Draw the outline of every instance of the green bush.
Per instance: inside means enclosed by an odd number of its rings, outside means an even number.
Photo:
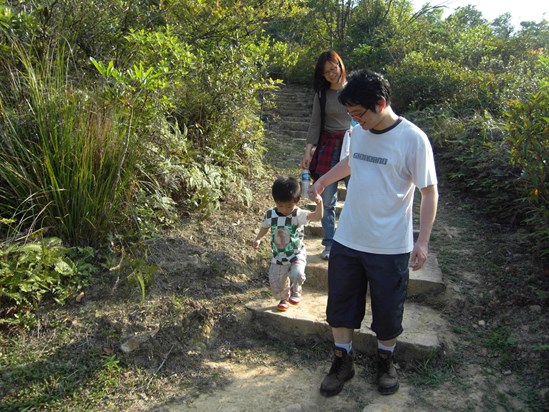
[[[77,292],[89,283],[90,275],[96,270],[90,261],[94,258],[92,248],[69,248],[64,246],[59,238],[45,238],[36,241],[13,241],[0,243],[0,309],[0,323],[27,326],[33,322],[32,312],[38,304],[44,301],[52,301],[58,304],[64,304],[67,298],[75,296]],[[1,220],[6,223],[5,219]]]
[[[406,116],[421,125],[431,139],[436,155],[439,172],[444,174],[453,188],[482,201],[482,212],[496,221],[527,228],[533,235],[541,255],[546,255],[548,248],[548,186],[547,177],[548,167],[546,159],[549,149],[547,103],[547,87],[543,86],[539,92],[532,95],[530,99],[522,102],[514,102],[509,111],[505,120],[498,120],[486,112],[466,118],[454,117],[450,109],[427,109],[420,112],[410,112]]]
[[[400,66],[392,66],[388,68],[387,74],[391,81],[394,96],[393,101],[393,107],[398,112],[404,112],[410,110],[422,110],[428,107],[440,105],[449,104],[459,91],[462,84],[460,77],[461,68],[457,64],[447,60],[435,60],[420,52],[409,53]]]
[[[136,115],[134,127],[142,138],[138,143],[140,179],[140,188],[158,197],[170,196],[189,211],[198,209],[209,212],[219,207],[221,199],[230,193],[233,199],[248,202],[251,192],[245,187],[244,180],[261,166],[263,126],[259,116],[260,104],[259,95],[264,89],[272,88],[275,84],[268,81],[258,82],[257,62],[268,47],[268,42],[250,45],[237,51],[208,56],[188,45],[168,29],[165,33],[134,32],[127,37],[128,47],[138,51],[133,54],[140,60],[128,69],[115,68],[113,62],[103,63],[93,60],[94,65],[105,79],[111,101],[133,108]],[[234,190],[235,186],[243,190]]]
[[[538,92],[528,95],[524,99],[512,101],[506,114],[508,134],[504,138],[509,149],[510,163],[520,170],[520,176],[517,180],[516,190],[519,194],[518,201],[525,211],[526,217],[525,221],[532,229],[542,255],[549,255],[549,152],[549,75],[541,84]],[[549,60],[546,56],[539,61],[549,73]]]
[[[411,114],[411,118],[416,117],[416,121],[423,127],[432,140],[440,170],[446,176],[453,187],[477,198],[482,199],[484,212],[495,220],[499,220],[509,224],[519,224],[523,217],[523,210],[517,202],[516,183],[520,173],[518,169],[510,165],[508,149],[503,139],[505,131],[503,123],[495,119],[487,112],[462,119],[452,116],[450,111],[440,110],[426,110],[420,113]]]
[[[504,93],[509,93],[509,85],[518,73],[506,74],[495,74],[487,70],[472,70],[451,60],[443,59],[434,59],[427,54],[413,52],[408,54],[400,65],[388,67],[388,76],[391,80],[394,92],[394,107],[397,112],[405,112],[411,110],[421,110],[440,106],[449,107],[461,117],[471,116],[478,112],[487,111],[497,117],[502,113],[505,101],[503,99]]]

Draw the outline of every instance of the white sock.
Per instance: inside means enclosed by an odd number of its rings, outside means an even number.
[[[390,352],[394,352],[395,346],[396,348],[396,342],[394,345],[390,346],[386,346],[381,343],[378,340],[378,349],[379,349]]]
[[[335,343],[335,346],[346,350],[348,354],[349,353],[352,351],[352,342],[351,342],[347,344],[341,343]]]

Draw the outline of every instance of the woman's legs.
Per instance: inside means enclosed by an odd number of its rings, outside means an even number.
[[[322,243],[325,247],[325,248],[321,255],[322,259],[328,259],[330,250],[335,232],[336,222],[336,215],[335,211],[337,200],[338,182],[336,182],[326,187],[321,196],[322,196],[324,207],[324,214],[321,221],[323,229],[324,235]],[[330,169],[334,167],[340,160],[341,146],[341,141],[336,145],[333,149],[330,165]]]
[[[331,247],[335,231],[335,209],[337,201],[337,195],[338,183],[336,182],[327,186],[321,196],[322,196],[324,208],[324,213],[323,217],[321,221],[324,233],[324,237],[321,243],[326,247]]]

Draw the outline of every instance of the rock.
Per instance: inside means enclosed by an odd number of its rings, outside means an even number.
[[[542,309],[540,305],[530,305],[529,308],[530,311],[534,313],[541,313]]]
[[[158,328],[153,331],[140,334],[129,339],[121,345],[121,350],[125,353],[129,353],[139,348],[142,344],[146,342],[154,336],[158,332]]]

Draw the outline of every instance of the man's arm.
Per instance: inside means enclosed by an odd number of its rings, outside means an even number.
[[[347,156],[339,162],[331,169],[325,174],[320,177],[309,190],[309,199],[314,200],[316,196],[320,194],[324,191],[325,187],[333,183],[343,179],[350,174],[349,160]]]
[[[437,185],[431,185],[420,190],[421,194],[420,213],[420,230],[419,235],[412,252],[411,261],[411,267],[413,271],[420,269],[423,265],[427,258],[429,241],[437,210],[438,200],[438,190]]]

